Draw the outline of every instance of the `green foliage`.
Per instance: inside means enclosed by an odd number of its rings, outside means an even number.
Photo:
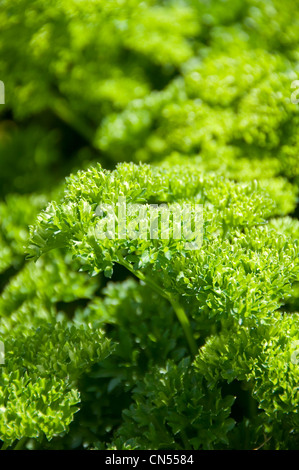
[[[1,1],[0,79],[5,85],[5,102],[0,108],[0,347],[5,346],[5,362],[0,364],[0,448],[48,449],[298,449],[298,314],[299,310],[298,215],[299,173],[298,106],[292,102],[292,82],[298,78],[298,32],[299,14],[293,1],[267,0],[55,0],[46,5],[42,0]],[[156,238],[139,236],[152,219],[151,205],[160,205],[161,215],[183,206],[183,217],[195,217],[195,204],[201,205],[203,225],[199,238],[177,237],[175,215],[169,217],[170,238],[159,225]],[[109,205],[115,210],[113,221],[117,233],[121,229],[119,197],[126,197],[126,204],[140,204],[139,223],[135,211],[127,211],[128,236],[112,238],[101,235]]]
[[[120,343],[104,368],[109,371],[105,397],[123,383],[124,389],[133,389],[133,403],[116,435],[115,446],[138,448],[230,448],[230,434],[234,440],[232,410],[234,397],[220,393],[224,382],[257,383],[248,387],[247,393],[264,414],[251,416],[250,427],[257,429],[248,446],[253,446],[275,427],[277,419],[284,433],[279,442],[280,431],[272,437],[272,445],[292,445],[290,437],[298,409],[294,386],[298,372],[295,364],[290,363],[292,354],[284,352],[283,344],[291,351],[293,342],[297,340],[296,327],[297,317],[285,317],[279,310],[293,293],[292,286],[299,272],[296,224],[287,219],[266,220],[275,214],[275,206],[267,194],[255,184],[233,183],[228,180],[204,176],[192,166],[155,167],[147,165],[121,164],[112,172],[96,168],[70,176],[62,202],[52,204],[39,216],[37,225],[31,229],[29,252],[35,258],[50,250],[65,247],[93,274],[101,272],[110,277],[116,264],[122,266],[168,302],[181,325],[181,336],[174,335],[172,321],[167,320],[174,343],[164,360],[172,357],[165,370],[156,362],[162,359],[155,347],[157,341],[160,347],[165,339],[155,334],[159,321],[147,306],[145,313],[141,305],[149,303],[141,292],[144,287],[128,283],[106,289],[104,300],[93,301],[88,308],[75,316],[75,322],[90,322],[99,327],[113,323],[112,339]],[[202,245],[198,250],[186,251],[181,240],[125,239],[98,239],[96,228],[98,221],[96,209],[102,203],[116,203],[119,195],[126,195],[128,202],[151,203],[197,202],[203,205],[204,232]],[[196,359],[192,366],[184,359],[180,366],[176,363],[184,352],[180,345],[183,337]],[[277,397],[272,393],[273,381],[278,384],[278,392],[287,412],[277,413]],[[282,353],[269,358],[271,330]],[[140,353],[135,349],[137,335],[140,349],[146,351],[148,367],[140,369]],[[153,324],[142,327],[133,316],[139,312],[144,322],[150,313]],[[274,377],[285,374],[289,368],[289,380],[284,381]],[[128,318],[124,324],[123,315]]]
[[[235,397],[229,396],[222,398],[220,390],[209,390],[202,376],[195,372],[187,358],[176,365],[169,361],[164,369],[159,369],[148,374],[136,388],[133,395],[135,403],[130,409],[124,413],[124,422],[118,433],[126,443],[136,449],[176,449],[180,450],[189,449],[213,449],[228,444],[227,435],[234,425],[234,420],[229,418],[232,405]],[[115,444],[119,447],[119,441]]]
[[[0,196],[4,196],[7,192],[29,193],[34,188],[36,192],[45,192],[57,181],[57,177],[61,176],[57,170],[57,164],[60,157],[58,149],[59,135],[58,130],[48,133],[40,126],[31,126],[24,129],[10,128],[8,120],[7,126],[3,125],[3,134],[0,143]],[[14,164],[10,165],[13,160]]]
[[[76,381],[81,374],[96,361],[103,359],[109,352],[109,342],[97,331],[93,331],[89,328],[69,328],[57,322],[56,326],[49,324],[30,331],[11,333],[7,338],[3,337],[6,346],[5,367],[1,372],[1,407],[0,438],[7,446],[24,437],[39,438],[45,435],[49,440],[57,434],[67,430],[79,403],[80,399],[76,385]],[[13,421],[13,426],[8,425]]]
[[[290,0],[282,6],[278,0],[262,0],[231,1],[228,9],[226,1],[169,0],[165,1],[79,2],[72,0],[63,3],[56,1],[45,9],[40,0],[34,0],[27,9],[27,0],[19,0],[13,4],[5,0],[2,7],[3,39],[0,48],[0,75],[5,80],[7,101],[1,110],[8,121],[1,130],[5,136],[0,144],[2,192],[29,192],[53,186],[56,180],[90,161],[99,160],[109,167],[117,161],[147,161],[165,158],[175,150],[187,158],[193,154],[200,154],[205,171],[212,171],[223,164],[234,168],[251,164],[252,159],[275,169],[275,173],[298,183],[297,107],[290,102],[292,80],[297,78],[296,26],[298,19]],[[20,145],[23,149],[17,161],[17,174],[12,172],[7,160],[20,152]],[[256,177],[249,171],[248,180]],[[12,125],[11,116],[18,126]]]
[[[38,213],[47,203],[47,197],[43,195],[33,195],[26,197],[15,194],[12,194],[6,197],[6,203],[0,203],[0,274],[5,273],[6,270],[12,269],[17,270],[22,264],[24,260],[24,249],[28,236],[28,226],[34,219]]]

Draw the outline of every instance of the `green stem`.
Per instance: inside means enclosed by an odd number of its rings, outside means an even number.
[[[169,294],[166,292],[161,288],[153,281],[149,278],[145,276],[142,272],[138,270],[134,270],[129,262],[128,262],[123,258],[121,254],[118,254],[120,260],[120,264],[127,268],[130,272],[136,276],[141,280],[146,283],[150,286],[160,295],[169,300]]]
[[[21,438],[16,445],[13,450],[21,450],[24,446],[25,442],[26,444],[27,439],[26,435],[25,437]]]
[[[170,302],[175,312],[177,317],[181,324],[189,346],[191,352],[194,357],[197,354],[198,350],[195,340],[194,340],[189,320],[184,310],[175,297],[169,293],[165,291],[153,281],[149,278],[144,275],[141,271],[133,269],[130,263],[129,263],[119,254],[120,263],[125,267],[133,274],[148,285],[155,291]]]
[[[9,446],[9,444],[4,442],[1,447],[1,450],[6,450]]]
[[[193,336],[189,320],[184,310],[177,300],[173,297],[170,296],[169,299],[183,328],[186,337],[189,345],[190,350],[193,356],[196,356],[198,349]]]

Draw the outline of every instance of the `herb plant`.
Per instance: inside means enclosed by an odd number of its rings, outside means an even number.
[[[299,449],[299,364],[299,323],[298,200],[299,178],[298,106],[291,99],[298,72],[299,13],[291,0],[175,0],[71,0],[46,2],[38,0],[1,1],[0,79],[5,83],[5,103],[0,109],[0,449],[174,449]],[[178,221],[170,215],[167,236],[159,223],[155,237],[149,237],[150,207],[160,207],[159,222],[172,207],[184,208],[184,216],[194,221],[196,207],[201,207],[202,226],[199,240],[175,236]],[[127,233],[123,236],[109,236],[107,213],[113,207],[113,228],[121,233],[119,198],[139,207],[139,222],[133,212],[127,211]],[[147,236],[140,236],[142,226],[147,228]],[[108,231],[101,237],[99,227]]]

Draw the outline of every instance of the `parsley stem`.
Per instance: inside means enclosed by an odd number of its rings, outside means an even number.
[[[186,338],[191,352],[194,357],[197,354],[198,350],[196,343],[193,336],[189,320],[184,310],[176,298],[171,294],[165,291],[153,281],[148,277],[144,275],[141,271],[133,269],[130,263],[125,260],[121,254],[119,254],[119,263],[128,269],[131,273],[135,275],[144,282],[160,295],[168,300],[171,304],[175,312],[178,319],[181,324]]]
[[[189,345],[190,350],[193,356],[197,356],[196,355],[198,351],[198,348],[195,342],[191,329],[190,323],[188,318],[184,310],[180,304],[173,296],[169,295],[169,300],[172,306],[176,313],[177,317],[180,322],[182,326]]]
[[[26,444],[27,438],[25,435],[24,437],[19,440],[13,450],[21,450],[24,446],[25,442]]]

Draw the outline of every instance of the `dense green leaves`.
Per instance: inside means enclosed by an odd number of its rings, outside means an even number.
[[[233,399],[225,398],[225,404],[216,400],[210,410],[208,403],[220,393],[222,382],[243,381],[256,384],[248,389],[267,417],[259,423],[260,432],[275,421],[277,406],[272,382],[276,380],[288,411],[279,415],[279,420],[286,429],[286,443],[298,409],[292,390],[297,379],[297,367],[289,364],[291,354],[281,353],[280,366],[273,362],[266,338],[272,336],[267,329],[270,324],[279,349],[283,341],[291,351],[295,336],[297,316],[286,318],[278,310],[293,293],[292,286],[299,272],[296,223],[286,219],[266,221],[277,210],[267,194],[255,184],[237,184],[214,177],[205,177],[193,166],[152,167],[145,165],[120,164],[112,173],[99,167],[70,177],[61,203],[51,203],[39,217],[38,226],[31,228],[30,253],[34,258],[52,249],[65,247],[93,273],[103,271],[110,277],[114,265],[121,265],[169,302],[177,316],[193,355],[202,344],[195,362],[199,377],[188,365],[172,366],[164,372],[166,380],[178,380],[177,385],[160,382],[161,371],[155,375],[149,374],[144,386],[142,381],[133,397],[136,404],[131,407],[120,430],[116,445],[146,448],[180,448],[187,445],[193,448],[217,448],[230,445],[227,435],[233,428],[233,420],[229,417]],[[203,243],[197,250],[186,251],[181,240],[172,239],[98,238],[95,229],[98,219],[96,208],[103,203],[116,203],[120,194],[132,203],[195,201],[202,204],[204,225]],[[111,304],[108,300],[93,305],[80,317],[80,322],[90,319],[99,325],[111,322]],[[189,418],[187,408],[181,409],[181,386],[188,391],[193,390],[195,403]],[[273,376],[283,372],[289,366],[290,380],[283,382]],[[194,385],[182,385],[182,369],[187,368],[186,380],[194,381]],[[117,292],[125,299],[129,294],[124,286]],[[124,313],[129,316],[130,304],[124,306]],[[124,379],[116,376],[114,386]],[[136,439],[133,434],[137,422],[138,426]],[[183,437],[176,437],[182,426]],[[164,403],[164,396],[174,401]],[[210,425],[204,424],[207,418],[214,424]],[[292,333],[285,331],[288,323]],[[152,338],[151,325],[147,334]],[[193,400],[186,396],[185,404]],[[281,327],[275,331],[274,322]],[[134,326],[127,326],[132,333]],[[169,396],[168,385],[173,392]]]
[[[298,107],[291,98],[298,72],[299,15],[292,0],[142,0],[51,1],[5,0],[1,3],[0,79],[5,85],[5,104],[0,106],[0,361],[5,363],[0,363],[0,448],[65,449],[298,449],[298,314],[299,310],[298,213],[299,175]],[[192,228],[178,235],[178,226],[189,218]],[[122,214],[126,204],[126,233]],[[150,232],[152,220],[160,222]]]
[[[103,338],[101,334],[88,328],[69,328],[63,324],[58,323],[54,325],[49,324],[34,330],[11,332],[9,336],[1,336],[5,341],[5,365],[2,369],[0,378],[1,390],[1,405],[0,438],[7,444],[11,444],[17,439],[34,437],[39,438],[44,435],[49,439],[57,434],[67,430],[74,414],[78,409],[80,398],[76,385],[79,376],[95,362],[100,360],[109,354],[109,342]]]
[[[210,449],[220,447],[228,443],[227,434],[234,426],[234,420],[229,418],[231,407],[235,398],[229,395],[222,399],[220,390],[209,390],[202,375],[196,373],[187,359],[176,365],[168,362],[165,369],[159,369],[148,374],[140,385],[136,389],[133,396],[136,403],[129,410],[124,413],[124,423],[118,432],[122,439],[127,438],[126,444],[136,449]],[[120,441],[116,441],[116,445],[119,445]]]

